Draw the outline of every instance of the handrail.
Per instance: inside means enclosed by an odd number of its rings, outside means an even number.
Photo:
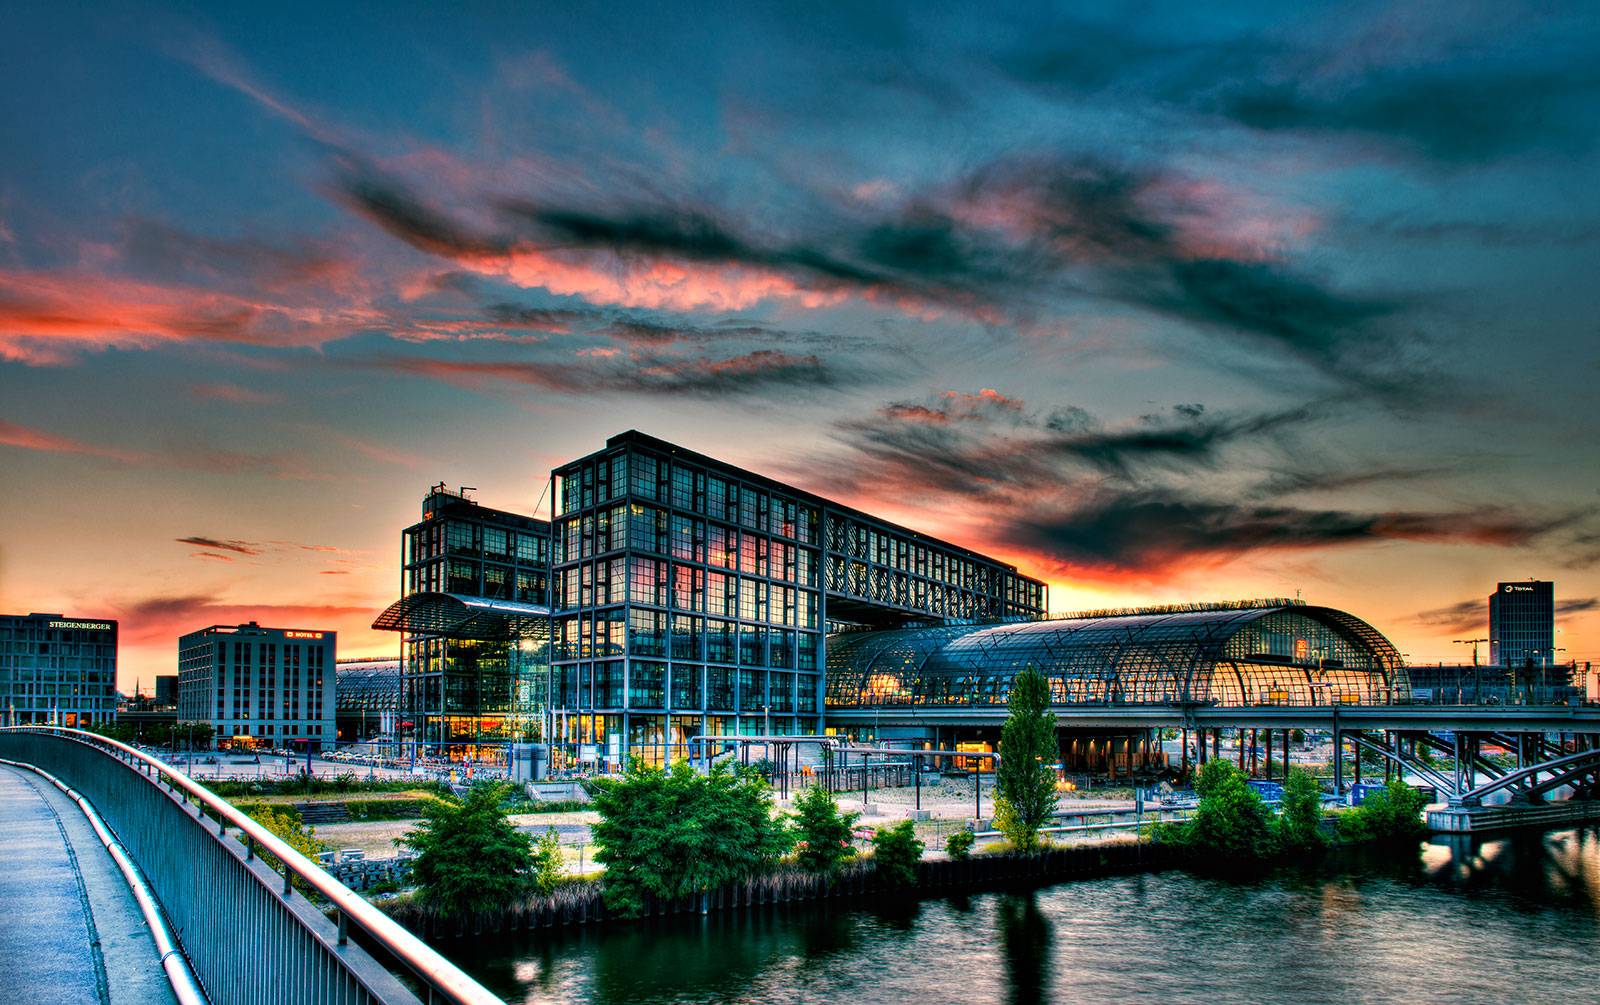
[[[339,912],[341,930],[347,922],[353,922],[436,992],[457,1005],[504,1005],[504,1001],[484,987],[276,835],[169,764],[121,742],[79,729],[36,727],[0,727],[3,732],[53,734],[94,746],[108,747],[149,766],[209,808],[229,825],[243,831],[263,850],[277,858],[288,872],[293,873],[332,902]]]
[[[16,766],[34,772],[55,786],[79,807],[96,836],[120,870],[148,926],[161,965],[179,1005],[208,1005],[208,1000],[199,985],[189,961],[148,883],[128,856],[121,843],[105,824],[98,812],[84,796],[54,775],[37,766],[0,758],[0,763]]]

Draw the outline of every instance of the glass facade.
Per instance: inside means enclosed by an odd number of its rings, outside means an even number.
[[[117,622],[94,619],[69,618],[58,614],[0,615],[0,723],[7,725],[54,725],[76,728],[113,722],[116,712]]]
[[[1014,674],[1030,665],[1047,676],[1055,704],[1210,702],[1226,705],[1267,704],[1385,703],[1396,697],[1409,700],[1409,682],[1398,651],[1375,629],[1355,617],[1332,609],[1288,604],[1281,606],[1166,611],[976,627],[966,626],[839,634],[829,639],[827,700],[830,708],[929,706],[1005,706]]]
[[[1530,658],[1536,667],[1550,667],[1555,663],[1553,582],[1533,580],[1498,584],[1495,593],[1488,598],[1490,637],[1490,663],[1513,668],[1523,667]]]
[[[882,625],[1037,617],[1044,611],[1045,587],[1013,568],[634,431],[610,439],[605,450],[555,470],[552,691],[556,738],[572,756],[605,760],[622,750],[658,761],[689,755],[688,739],[696,733],[788,734],[816,732],[821,714],[824,633],[829,623]]]
[[[502,761],[508,743],[542,739],[549,700],[548,620],[543,617],[549,598],[550,530],[547,522],[482,506],[438,484],[424,499],[423,520],[402,534],[403,601],[446,593],[444,600],[464,612],[482,609],[490,615],[424,625],[420,614],[402,623],[402,738],[416,739],[432,754],[452,760]],[[525,615],[511,621],[494,613],[505,610],[521,610]],[[494,602],[473,608],[477,601]]]

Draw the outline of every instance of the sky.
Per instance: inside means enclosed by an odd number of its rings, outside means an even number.
[[[1354,613],[1382,629],[1414,662],[1468,661],[1498,580],[1554,580],[1560,659],[1600,660],[1600,196],[1600,17],[1587,2],[986,4],[392,3],[32,4],[10,10],[0,54],[0,610],[119,619],[121,688],[175,671],[178,634],[221,622],[338,630],[341,657],[395,653],[395,638],[368,625],[399,594],[399,537],[439,481],[498,509],[548,514],[547,472],[633,427],[1009,561],[1049,583],[1051,611],[1294,595]]]

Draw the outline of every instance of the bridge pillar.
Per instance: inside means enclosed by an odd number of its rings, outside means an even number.
[[[1335,794],[1341,797],[1344,793],[1342,745],[1342,733],[1336,726],[1332,734],[1332,744],[1335,790]]]

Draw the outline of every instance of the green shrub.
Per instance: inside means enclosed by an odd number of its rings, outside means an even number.
[[[1203,766],[1196,780],[1196,790],[1200,797],[1200,805],[1192,819],[1186,822],[1163,825],[1159,832],[1162,839],[1183,847],[1194,860],[1213,866],[1225,866],[1268,857],[1277,850],[1272,816],[1256,792],[1247,784],[1243,773],[1226,761],[1215,759]]]
[[[1360,806],[1339,815],[1339,829],[1341,838],[1352,841],[1378,841],[1398,843],[1417,842],[1427,835],[1428,829],[1420,816],[1427,799],[1418,791],[1397,778],[1381,789],[1368,793]]]
[[[878,873],[889,887],[907,887],[916,883],[916,866],[924,848],[924,843],[915,837],[913,821],[906,820],[892,827],[879,828],[872,838],[874,849],[874,860]]]
[[[951,835],[946,842],[946,851],[954,861],[964,861],[969,860],[976,836],[970,831],[960,831]]]
[[[318,854],[327,850],[329,846],[315,837],[315,828],[303,824],[298,812],[292,807],[281,807],[256,804],[245,810],[248,816],[314,863],[318,861]],[[262,860],[272,868],[280,870],[284,867],[280,860],[258,846],[257,852]],[[301,879],[295,878],[292,883],[302,894],[310,896],[312,888]],[[240,841],[246,840],[241,832]]]
[[[419,898],[445,916],[503,909],[526,891],[533,870],[532,839],[512,826],[501,807],[504,786],[474,787],[460,805],[437,801],[428,808],[422,825],[406,833],[402,841],[416,852],[411,874],[419,889]]]
[[[803,868],[815,872],[827,871],[844,858],[853,856],[852,830],[861,813],[853,812],[841,814],[832,796],[822,786],[812,785],[805,788],[795,802],[797,813],[793,819],[794,834],[798,841],[797,863]]]
[[[793,839],[781,820],[773,819],[770,786],[753,772],[716,765],[703,777],[681,759],[667,770],[633,757],[623,778],[593,780],[594,806],[602,818],[590,831],[599,848],[594,858],[606,866],[604,893],[607,909],[624,918],[642,912],[644,895],[667,899],[703,892],[770,868],[792,847]]]

